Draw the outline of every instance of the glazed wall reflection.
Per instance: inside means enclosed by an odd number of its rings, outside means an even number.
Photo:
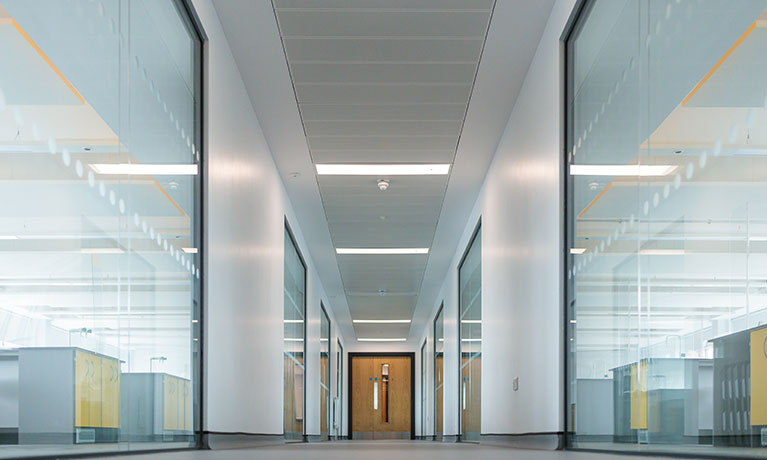
[[[199,39],[185,12],[176,1],[1,0],[0,5],[0,193],[4,197],[0,217],[0,457],[115,450],[157,448],[195,445],[198,422],[200,258]]]

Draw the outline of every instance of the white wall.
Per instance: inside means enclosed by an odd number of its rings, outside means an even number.
[[[283,305],[284,219],[286,215],[307,265],[307,371],[306,434],[319,434],[320,425],[319,362],[319,341],[320,301],[329,304],[305,245],[304,238],[289,201],[211,0],[194,0],[194,5],[209,39],[207,60],[207,203],[205,349],[205,400],[203,430],[231,433],[283,434]],[[332,340],[334,353],[337,334],[334,327]],[[330,374],[335,377],[335,366]]]
[[[438,298],[434,300],[433,319],[443,299],[445,303],[445,435],[458,434],[458,332],[457,277],[458,265],[478,220],[482,217],[482,306],[483,310],[482,434],[504,434],[563,431],[564,427],[562,412],[563,403],[562,342],[563,335],[560,271],[560,234],[563,224],[560,202],[560,115],[560,38],[574,5],[575,0],[557,0],[473,210],[469,218]],[[519,391],[510,391],[513,377],[519,377]],[[428,326],[424,337],[432,334]]]

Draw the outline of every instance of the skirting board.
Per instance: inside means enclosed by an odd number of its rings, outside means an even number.
[[[285,437],[281,434],[268,434],[246,433],[216,432],[203,432],[203,445],[210,449],[218,450],[221,449],[232,449],[286,444]]]
[[[455,443],[459,442],[459,436],[457,435],[442,435],[442,439],[441,442],[450,443]]]
[[[533,433],[507,434],[482,434],[480,437],[480,444],[490,445],[504,447],[547,450],[560,450],[564,448],[564,432],[535,432]]]

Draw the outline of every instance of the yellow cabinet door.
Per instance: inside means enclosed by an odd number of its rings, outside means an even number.
[[[165,375],[164,378],[164,427],[163,425],[164,430],[176,430],[178,425],[178,389],[177,380],[171,376]]]
[[[88,371],[87,354],[77,349],[75,352],[75,426],[80,427],[90,426],[90,411],[89,400],[90,394],[87,380],[88,376]]]
[[[120,376],[119,361],[106,357],[101,357],[101,364],[102,373],[101,377],[102,399],[102,426],[106,428],[119,428],[120,424],[119,416],[120,412]]]
[[[751,414],[750,423],[753,426],[767,425],[767,327],[750,332],[750,362],[751,366],[750,385],[751,392],[750,405]]]
[[[90,418],[88,427],[102,427],[102,409],[103,405],[101,357],[94,354],[89,353],[87,358],[89,369],[88,381],[89,393],[89,406]]]

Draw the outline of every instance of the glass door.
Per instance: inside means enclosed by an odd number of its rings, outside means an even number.
[[[481,304],[481,229],[478,227],[459,267],[459,294],[460,316],[459,340],[460,360],[460,418],[461,440],[478,442],[481,429],[481,340],[481,319],[482,315]]]

